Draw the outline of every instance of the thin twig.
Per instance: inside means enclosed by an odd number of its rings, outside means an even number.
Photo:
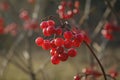
[[[104,69],[101,63],[92,49],[89,45],[89,44],[84,41],[85,45],[88,47],[92,54],[95,58],[99,65],[103,74],[105,80],[107,80],[106,74]]]

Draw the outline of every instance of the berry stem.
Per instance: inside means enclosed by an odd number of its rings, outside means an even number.
[[[88,47],[92,54],[94,56],[100,67],[104,77],[104,80],[107,80],[106,74],[104,69],[101,63],[92,49],[88,43],[84,41],[85,45]]]

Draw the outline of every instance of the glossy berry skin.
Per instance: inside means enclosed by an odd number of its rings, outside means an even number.
[[[64,40],[61,38],[56,38],[55,41],[55,45],[58,46],[62,46],[64,44]]]
[[[53,26],[48,26],[47,28],[47,32],[50,36],[51,35],[55,33],[55,27]]]
[[[71,48],[69,49],[68,50],[68,54],[70,57],[74,57],[78,54],[77,53],[76,49],[72,48]]]
[[[45,37],[46,36],[50,36],[50,35],[47,30],[47,28],[44,28],[42,31]]]
[[[72,46],[76,47],[80,47],[81,43],[80,42],[76,40],[72,40]]]
[[[52,20],[48,20],[47,22],[48,26],[55,26],[55,22]]]
[[[38,37],[35,39],[35,43],[39,46],[42,46],[43,42],[44,41],[42,37]]]
[[[64,42],[64,47],[67,48],[71,48],[72,46],[72,41],[68,39],[67,38]]]
[[[56,65],[60,63],[60,61],[58,57],[58,56],[53,55],[51,58],[51,59],[52,64],[55,64]]]
[[[63,35],[65,39],[70,39],[74,36],[73,35],[71,31],[66,31],[66,33],[65,31]]]
[[[56,48],[57,47],[54,42],[55,42],[54,39],[50,41],[50,47],[52,48]]]
[[[45,50],[49,50],[50,48],[50,41],[48,40],[44,40],[42,46],[43,49]]]
[[[59,27],[55,29],[55,34],[58,35],[62,35],[62,28]]]
[[[77,76],[74,76],[74,80],[81,80],[81,77],[79,75],[75,75]]]
[[[61,46],[60,46],[56,48],[56,53],[61,54],[64,52],[64,48]]]
[[[68,58],[68,54],[64,52],[64,53],[58,55],[59,59],[62,61],[66,61]]]
[[[40,24],[40,28],[43,29],[48,27],[48,25],[47,21],[42,21]]]
[[[51,56],[55,55],[56,51],[55,53],[56,49],[54,48],[53,47],[50,51]]]

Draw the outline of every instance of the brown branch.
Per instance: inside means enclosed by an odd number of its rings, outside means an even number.
[[[104,69],[101,63],[92,49],[89,45],[89,44],[84,41],[85,44],[89,49],[94,57],[98,63],[100,67],[103,74],[105,80],[107,80],[106,74]]]

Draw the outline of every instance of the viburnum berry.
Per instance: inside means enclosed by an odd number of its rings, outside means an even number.
[[[61,46],[65,43],[64,42],[63,38],[56,38],[55,41],[55,45],[57,46]]]
[[[65,39],[70,39],[74,36],[73,35],[71,31],[65,31],[67,32],[63,32],[65,33],[63,34]]]
[[[4,11],[6,11],[10,8],[10,4],[9,6],[8,2],[5,1],[5,2],[0,3],[0,9]]]
[[[70,57],[74,57],[78,54],[77,53],[76,49],[72,48],[71,48],[69,49],[68,50],[68,54]]]
[[[47,28],[44,28],[43,31],[44,36],[50,36],[50,35],[47,30]]]
[[[56,47],[54,39],[50,41],[50,44],[51,48],[56,48],[57,46]]]
[[[55,26],[55,21],[51,20],[48,20],[47,22],[48,26]]]
[[[74,80],[81,80],[81,77],[79,75],[75,75],[74,78]]]
[[[56,65],[60,63],[59,57],[55,55],[54,55],[52,56],[51,57],[51,62]]]
[[[118,72],[116,70],[112,69],[110,70],[109,71],[109,75],[114,78],[116,78],[118,76]]]
[[[61,54],[64,52],[64,48],[61,46],[60,46],[56,48],[56,53]]]
[[[0,26],[0,34],[3,34],[4,32],[4,28]]]
[[[53,26],[48,26],[47,29],[46,29],[48,34],[51,35],[55,33],[55,27]]]
[[[44,40],[42,44],[42,48],[45,50],[49,50],[50,48],[50,41],[48,40]]]
[[[58,35],[62,35],[62,28],[59,27],[55,29],[55,34]]]
[[[27,1],[31,4],[34,4],[36,0],[29,0]]]
[[[61,61],[66,61],[68,58],[68,54],[65,52],[62,53],[58,55],[58,56]]]
[[[35,43],[39,46],[42,46],[43,42],[44,41],[42,37],[38,37],[35,39]]]
[[[68,39],[65,39],[64,43],[64,47],[67,48],[71,48],[72,46],[72,41]]]
[[[24,20],[29,20],[29,18],[30,18],[27,10],[22,10],[20,13],[19,17]]]
[[[76,47],[80,47],[81,44],[82,43],[76,40],[72,40],[72,46]]]
[[[48,27],[48,25],[47,21],[42,21],[40,24],[40,28],[43,29]]]
[[[54,48],[53,47],[50,51],[51,56],[55,55],[56,51],[55,53],[56,49]]]
[[[3,26],[4,22],[4,20],[1,16],[0,18],[0,26]]]

